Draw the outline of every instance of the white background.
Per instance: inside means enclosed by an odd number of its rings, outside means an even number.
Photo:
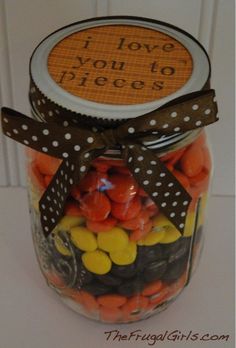
[[[234,189],[234,103],[234,0],[228,0],[81,0],[0,0],[0,105],[13,107],[22,112],[29,113],[29,108],[27,98],[29,78],[28,73],[28,64],[30,56],[34,48],[46,35],[59,28],[72,22],[95,16],[114,15],[133,15],[144,16],[172,23],[191,33],[203,43],[212,60],[212,87],[216,89],[219,108],[220,122],[208,128],[213,149],[215,164],[215,172],[213,184],[213,195],[234,195]],[[0,186],[23,186],[25,183],[23,147],[0,135]]]

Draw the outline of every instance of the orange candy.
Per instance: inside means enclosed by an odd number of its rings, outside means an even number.
[[[34,160],[29,167],[28,169],[28,173],[31,181],[33,182],[31,183],[37,187],[40,191],[44,191],[45,189],[45,183],[44,178],[39,171],[37,166],[36,165]]]
[[[192,211],[190,212],[195,212],[196,210],[198,200],[199,196],[193,195],[196,193],[192,192],[191,193],[192,187],[189,191],[190,195],[192,196],[192,200],[189,205],[189,212]]]
[[[54,157],[52,157],[43,153],[37,152],[35,162],[36,160],[36,165],[41,173],[45,175],[54,175],[56,172],[60,164],[61,160],[58,159]]]
[[[81,299],[81,296],[78,290],[71,288],[67,287],[63,289],[62,292],[63,296],[66,296],[71,298],[77,302],[78,302],[77,300],[78,298]]]
[[[151,198],[147,198],[149,199],[146,199],[144,205],[147,210],[148,210],[151,215],[153,215],[152,213],[156,212],[154,213],[158,214],[159,210],[159,209],[156,205]]]
[[[199,174],[189,179],[191,186],[196,186],[201,187],[202,191],[206,190],[208,186],[209,178],[209,174],[204,168]]]
[[[203,168],[203,170],[197,175],[196,176],[189,179],[190,181],[191,186],[189,190],[189,192],[193,198],[197,198],[204,192],[208,190],[209,183],[209,179],[210,179],[208,171],[207,172],[205,168]]]
[[[49,175],[45,175],[47,176],[44,176],[44,180],[46,187],[49,185],[53,177],[54,176]]]
[[[49,273],[45,273],[45,276],[47,280],[49,283],[50,284],[54,286],[59,289],[61,289],[65,287],[65,284],[62,278],[55,273],[53,272],[47,272]]]
[[[92,312],[98,310],[99,307],[97,302],[96,301],[95,297],[89,293],[84,291],[85,290],[82,290],[72,295],[72,298],[77,302],[84,306],[87,311]]]
[[[196,146],[201,147],[205,146],[206,142],[206,135],[205,131],[202,131],[195,141],[194,142],[193,144]]]
[[[111,209],[111,214],[116,218],[122,220],[129,220],[135,218],[135,216],[137,216],[141,209],[141,202],[139,197],[137,195],[136,197],[129,201],[125,203],[122,203],[112,202]]]
[[[124,296],[116,294],[108,294],[106,295],[102,295],[97,298],[97,300],[98,304],[103,306],[106,307],[111,308],[115,308],[119,307],[123,305],[127,302],[127,298]]]
[[[184,175],[184,174],[177,170],[175,170],[174,169],[173,174],[176,178],[186,190],[188,190],[190,186],[190,183],[188,177]]]
[[[106,195],[100,192],[96,191],[94,191],[83,196],[83,197],[80,202],[80,207],[84,216],[88,219],[92,221],[100,221],[105,220],[108,216],[110,212],[111,208],[110,202]]]
[[[149,206],[147,209],[147,213],[148,212],[150,217],[152,217],[158,215],[159,211],[159,210],[154,204],[153,206]]]
[[[158,215],[159,211],[159,209],[152,201],[151,204],[147,204],[147,205],[145,204],[147,212],[149,213],[149,217],[154,217],[152,216]]]
[[[112,323],[115,323],[122,319],[122,311],[118,308],[110,308],[101,306],[99,310],[100,312],[100,320]]]
[[[204,161],[203,153],[201,148],[200,147],[195,145],[191,145],[186,151],[180,160],[181,167],[183,172],[186,176],[191,177],[198,175],[201,171],[203,167]]]
[[[140,187],[138,191],[138,194],[142,197],[148,197],[148,194]]]
[[[210,171],[212,166],[211,156],[209,151],[207,147],[203,147],[202,150],[203,152],[204,164],[203,164],[205,169],[208,171]]]
[[[94,171],[90,171],[89,173],[85,175],[83,179],[80,181],[79,186],[81,192],[92,192],[96,190],[99,190],[100,187],[104,185],[104,180],[108,179],[107,178],[107,176],[105,173],[101,173]]]
[[[173,172],[174,168],[173,164],[168,162],[165,164],[165,165],[170,172]]]
[[[147,234],[149,233],[152,228],[153,224],[152,225],[152,221],[149,221],[145,224],[144,224],[143,228],[139,228],[135,230],[132,231],[130,235],[130,238],[128,238],[132,241],[137,241],[141,239]]]
[[[70,202],[66,204],[64,214],[68,216],[82,216],[82,212],[78,204],[76,203],[74,203]]]
[[[37,151],[32,149],[28,147],[25,147],[25,155],[32,160],[34,160],[36,155]]]
[[[169,286],[166,286],[162,288],[157,294],[153,295],[149,298],[150,303],[152,304],[156,304],[156,305],[161,303],[168,299],[170,292],[170,290]]]
[[[81,194],[78,186],[74,187],[71,191],[71,195],[74,199],[79,201],[81,197]]]
[[[141,313],[145,311],[147,309],[149,302],[147,298],[141,295],[137,295],[132,297],[122,306],[123,318],[125,320],[135,320],[139,319]]]
[[[124,203],[132,199],[136,194],[138,190],[138,186],[136,182],[133,177],[125,175],[119,174],[114,174],[109,177],[109,180],[111,184],[111,188],[107,191],[109,198],[115,202],[120,203]]]
[[[148,211],[144,210],[142,210],[135,218],[130,220],[122,221],[121,224],[122,227],[127,229],[130,230],[142,229],[146,223],[147,223],[149,219],[149,215]]]
[[[202,189],[202,187],[196,186],[192,186],[189,190],[189,194],[191,195],[192,199],[197,201],[197,200],[199,197],[205,190]]]
[[[158,280],[156,281],[155,281],[147,285],[142,292],[142,295],[145,296],[149,296],[153,295],[157,293],[162,289],[163,285],[162,281]]]
[[[171,152],[161,157],[160,156],[160,160],[165,162],[167,161],[173,165],[181,158],[186,149],[187,148],[181,148],[181,149],[174,151]]]
[[[187,148],[182,148],[184,149],[177,150],[172,158],[168,161],[168,165],[172,165],[174,166],[179,160],[183,155],[185,153],[186,149]]]
[[[98,221],[92,221],[88,220],[86,221],[86,225],[88,229],[95,233],[106,232],[110,230],[116,225],[117,221],[116,219],[112,217],[108,217],[108,218],[100,222]]]

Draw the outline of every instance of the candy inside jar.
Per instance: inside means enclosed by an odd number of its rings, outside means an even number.
[[[79,184],[74,186],[67,199],[63,216],[48,238],[44,237],[40,223],[38,202],[59,167],[61,160],[32,150],[28,150],[29,163],[28,168],[31,200],[34,225],[33,236],[40,265],[48,283],[71,308],[91,318],[112,323],[130,322],[146,318],[164,309],[182,290],[188,282],[197,264],[202,245],[202,228],[211,170],[211,161],[204,131],[201,131],[195,139],[176,149],[169,149],[160,155],[161,160],[193,198],[189,208],[183,236],[144,190],[140,187],[122,159],[105,156],[99,157],[91,162],[91,167]],[[150,169],[147,168],[147,178]]]

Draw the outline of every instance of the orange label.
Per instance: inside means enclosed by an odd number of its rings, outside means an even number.
[[[108,104],[136,104],[154,101],[169,95],[181,88],[190,78],[193,68],[193,64],[191,56],[187,49],[179,42],[171,37],[161,32],[141,27],[128,25],[106,25],[77,32],[63,39],[51,51],[48,58],[48,71],[53,80],[61,87],[69,93],[87,100]]]

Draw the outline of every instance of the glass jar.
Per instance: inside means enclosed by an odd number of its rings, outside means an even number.
[[[40,266],[49,286],[55,290],[66,304],[76,311],[90,318],[112,323],[130,322],[146,318],[166,308],[180,293],[188,283],[199,259],[203,241],[202,229],[211,172],[211,159],[204,130],[166,149],[164,153],[156,153],[193,198],[188,211],[185,229],[183,236],[162,213],[142,188],[137,183],[122,159],[106,156],[100,157],[94,160],[89,171],[79,184],[74,187],[67,200],[63,217],[47,239],[43,234],[40,221],[38,204],[39,200],[59,166],[60,160],[39,152],[28,150],[28,172],[33,238]]]
[[[46,239],[40,222],[39,201],[57,171],[61,160],[42,153],[48,149],[43,145],[41,153],[28,148],[28,177],[33,239],[39,264],[49,286],[55,290],[66,304],[74,310],[92,319],[110,323],[127,323],[143,319],[163,310],[175,299],[189,282],[199,260],[203,242],[202,229],[211,171],[211,160],[204,128],[199,128],[191,131],[158,137],[154,131],[151,138],[145,137],[141,144],[152,150],[192,197],[183,234],[175,227],[138,183],[122,159],[119,145],[91,162],[89,171],[72,189],[66,201],[63,214],[59,222]],[[205,50],[193,37],[172,25],[148,19],[121,16],[87,20],[73,24],[55,32],[42,41],[33,53],[30,64],[31,83],[29,96],[33,117],[39,121],[59,124],[64,127],[86,127],[96,133],[108,128],[114,128],[133,118],[150,112],[172,102],[176,98],[189,93],[209,88],[210,64]],[[153,171],[147,168],[147,176]],[[30,141],[36,141],[35,134]],[[53,145],[58,146],[57,140]]]

